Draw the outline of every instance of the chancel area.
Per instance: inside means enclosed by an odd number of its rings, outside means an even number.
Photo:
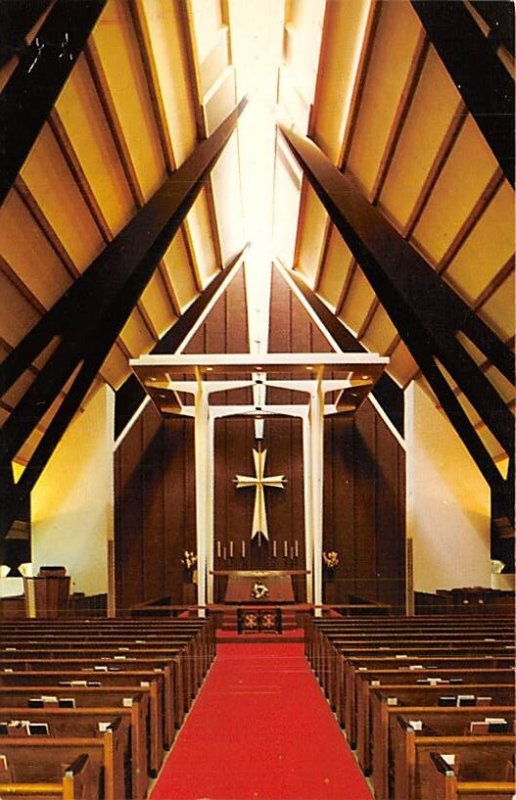
[[[514,590],[514,6],[502,0],[16,0],[0,8],[0,796],[171,800],[210,797],[226,800],[445,800],[514,796],[513,594]]]

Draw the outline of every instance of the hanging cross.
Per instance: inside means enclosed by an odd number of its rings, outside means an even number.
[[[287,481],[283,475],[272,476],[264,477],[267,450],[257,450],[253,449],[253,457],[255,468],[255,476],[248,476],[236,475],[234,481],[236,484],[236,488],[256,488],[251,539],[260,534],[268,540],[268,534],[265,499],[264,487],[283,489]]]

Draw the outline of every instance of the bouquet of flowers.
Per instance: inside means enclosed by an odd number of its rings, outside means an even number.
[[[339,563],[339,559],[337,551],[330,551],[324,552],[323,550],[323,561],[325,566],[330,570],[334,570]]]
[[[185,550],[181,562],[187,571],[191,571],[196,568],[197,560],[197,555],[192,551]]]

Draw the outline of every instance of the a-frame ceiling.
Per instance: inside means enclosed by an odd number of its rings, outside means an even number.
[[[0,353],[3,361],[162,185],[228,115],[248,88],[252,100],[215,166],[96,376],[118,390],[129,375],[129,359],[149,352],[251,239],[245,258],[250,348],[264,346],[256,307],[268,305],[266,274],[272,260],[288,271],[294,271],[366,350],[390,357],[389,373],[402,389],[419,375],[419,367],[348,247],[339,234],[276,127],[277,121],[314,141],[440,277],[512,351],[514,345],[513,272],[514,227],[513,190],[491,140],[468,107],[463,92],[437,52],[413,3],[400,0],[108,0],[77,59],[68,53],[68,42],[45,40],[44,27],[64,0],[33,2],[17,0],[0,9],[9,25],[2,46],[0,88],[6,93],[32,42],[33,67],[48,50],[71,62],[70,73],[0,208]],[[451,0],[481,33],[490,57],[509,75],[515,62],[509,50],[512,4]],[[505,450],[445,369],[444,376],[495,462],[504,463]],[[514,411],[513,386],[466,337],[462,343],[510,411]],[[6,421],[46,360],[46,352],[3,394],[0,403],[0,425]],[[66,386],[17,453],[16,460],[26,464],[64,398]]]

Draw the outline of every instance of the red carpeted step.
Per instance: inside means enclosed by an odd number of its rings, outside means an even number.
[[[216,800],[371,800],[370,791],[310,670],[301,644],[257,645],[250,647],[219,643],[217,659],[163,768],[151,795],[152,800],[196,800],[201,797]]]

